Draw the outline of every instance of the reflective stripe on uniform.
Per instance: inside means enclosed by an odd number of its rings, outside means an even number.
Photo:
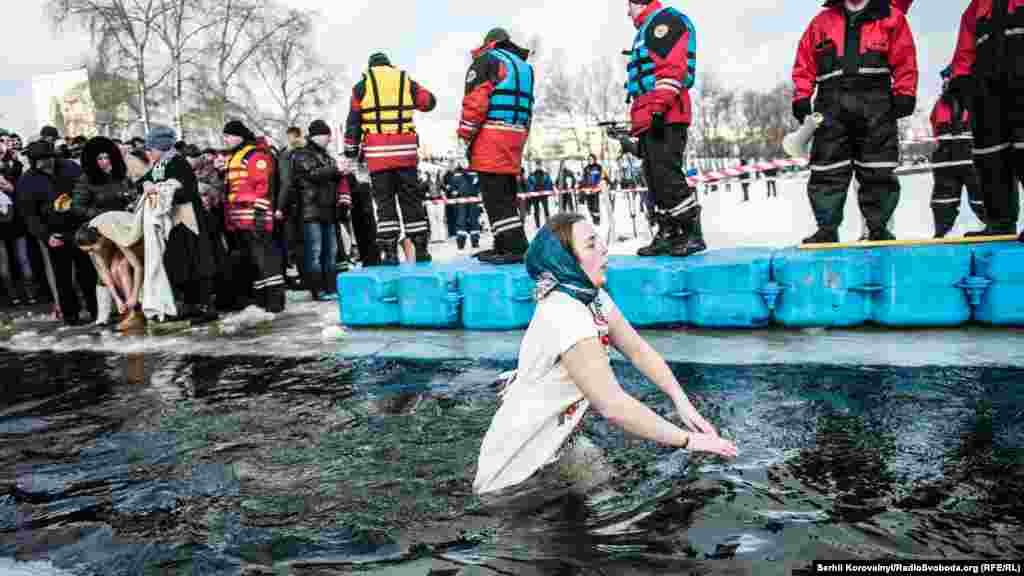
[[[1011,147],[1011,143],[1005,143],[985,148],[973,148],[973,154],[977,156],[987,155],[997,153],[1008,149]]]
[[[810,164],[810,171],[815,172],[830,171],[838,168],[850,166],[851,162],[850,160],[844,160],[832,164],[826,165],[818,165]]]

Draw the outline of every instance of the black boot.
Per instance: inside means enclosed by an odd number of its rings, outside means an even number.
[[[964,237],[978,237],[995,236],[1012,235],[1016,233],[1015,227],[1011,226],[1003,226],[1005,225],[995,226],[987,225],[984,229],[980,231],[966,233]]]
[[[661,256],[671,254],[672,250],[673,241],[680,233],[677,223],[665,215],[656,215],[651,218],[658,224],[658,230],[653,239],[650,245],[640,248],[637,252],[637,256],[648,257]]]
[[[306,287],[309,291],[313,300],[317,301],[320,297],[322,289],[323,275],[321,272],[309,272],[306,276]]]
[[[392,241],[390,242],[380,242],[377,244],[380,255],[380,265],[385,266],[395,266],[399,265],[397,242]]]
[[[838,230],[820,228],[811,236],[803,239],[802,244],[814,244],[837,243],[839,242]]]
[[[415,261],[418,263],[429,263],[433,261],[429,250],[429,236],[426,234],[421,234],[413,237],[412,241],[415,248]]]
[[[886,228],[880,228],[878,229],[872,230],[869,232],[868,241],[890,241],[896,239],[894,235],[889,232]]]
[[[471,234],[471,247],[475,249],[479,247],[480,239],[480,235],[477,231]]]
[[[680,225],[683,233],[672,241],[671,255],[675,257],[686,257],[706,250],[706,246],[703,237],[700,219],[700,212],[698,209],[690,221]]]
[[[466,242],[466,236],[461,234],[457,234],[456,238],[457,242],[457,247],[460,252],[465,248]]]
[[[514,264],[523,262],[528,246],[524,233],[520,227],[518,229],[500,234],[495,239],[495,249],[491,251],[486,251],[478,257],[481,262],[497,265]]]

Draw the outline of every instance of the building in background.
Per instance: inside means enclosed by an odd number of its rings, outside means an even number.
[[[36,126],[51,125],[57,127],[61,134],[66,137],[82,136],[91,137],[97,135],[97,121],[95,109],[89,89],[88,71],[84,68],[34,76],[32,80],[32,97]]]

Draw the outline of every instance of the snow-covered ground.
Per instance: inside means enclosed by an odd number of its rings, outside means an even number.
[[[435,359],[478,358],[513,360],[517,354],[522,331],[487,334],[451,330],[351,329],[340,325],[336,302],[311,302],[308,293],[290,292],[286,312],[274,317],[253,309],[224,318],[215,331],[206,326],[167,336],[125,336],[109,330],[87,334],[55,328],[40,318],[19,318],[14,334],[0,345],[15,350],[102,350],[123,353],[152,353],[229,355],[414,357]],[[1024,365],[1024,330],[973,328],[928,331],[925,339],[917,332],[872,329],[783,331],[779,330],[726,331],[688,330],[644,332],[669,361],[747,364],[801,362],[908,365]],[[739,183],[700,197],[704,210],[704,232],[711,249],[742,246],[775,247],[792,246],[815,229],[806,196],[806,179],[780,180],[778,198],[766,199],[764,182],[756,181],[751,185],[751,201],[744,204]],[[932,218],[929,204],[932,181],[929,174],[903,177],[903,199],[895,217],[895,234],[900,238],[931,238]],[[618,200],[613,230],[609,230],[608,205],[605,201],[602,234],[616,237],[609,250],[615,254],[631,254],[651,237],[641,215],[637,220],[639,238],[632,237],[633,226],[626,203]],[[849,195],[841,237],[845,240],[856,240],[862,231],[854,194]],[[454,240],[432,243],[430,250],[439,263],[467,257],[472,249],[458,250]],[[954,234],[981,227],[964,202]],[[483,235],[481,248],[490,247],[490,235]],[[533,235],[532,215],[527,217],[529,235]]]

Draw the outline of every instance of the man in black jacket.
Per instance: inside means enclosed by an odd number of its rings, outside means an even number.
[[[65,324],[78,325],[83,322],[79,319],[81,308],[75,289],[73,278],[75,272],[89,312],[94,319],[97,314],[97,303],[95,289],[97,279],[95,269],[89,256],[79,249],[73,240],[77,222],[72,210],[72,193],[75,183],[82,173],[79,167],[72,162],[58,158],[52,144],[45,140],[39,140],[29,145],[27,152],[31,167],[20,179],[17,186],[18,206],[29,232],[38,240],[46,245],[53,268],[60,307]]]
[[[341,177],[335,160],[326,149],[332,139],[331,130],[323,120],[315,120],[309,127],[306,147],[297,149],[291,157],[292,184],[287,193],[296,195],[302,219],[305,254],[304,269],[306,276],[305,283],[314,299],[329,299],[335,293],[336,277],[336,262],[337,190]],[[283,198],[280,205],[286,205],[291,199]]]

